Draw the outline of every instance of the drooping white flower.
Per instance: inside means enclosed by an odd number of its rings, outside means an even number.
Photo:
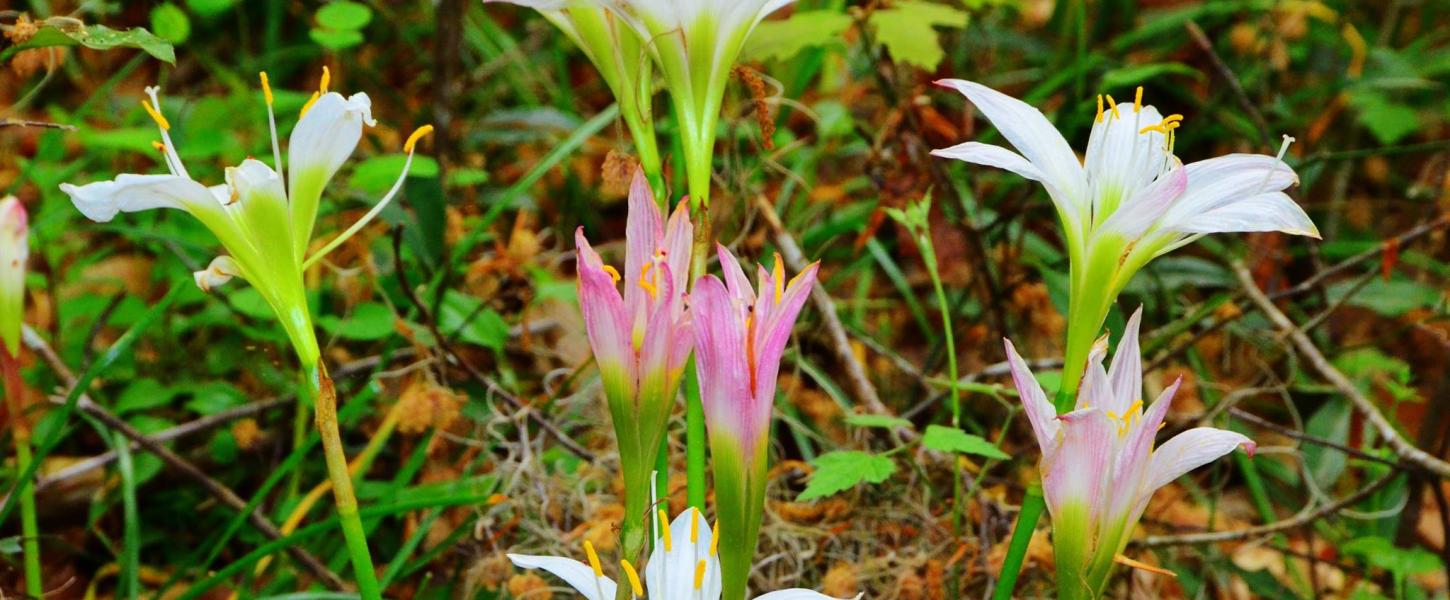
[[[405,142],[406,161],[402,174],[387,195],[360,220],[311,257],[307,255],[323,189],[358,145],[364,125],[375,125],[368,96],[364,92],[347,97],[327,90],[330,77],[325,68],[321,84],[304,107],[291,135],[285,180],[272,105],[272,92],[265,73],[260,74],[272,138],[274,167],[251,158],[225,170],[225,183],[208,188],[190,177],[170,138],[171,124],[161,112],[157,88],[149,87],[143,106],[159,127],[161,141],[156,144],[167,166],[167,174],[121,174],[114,179],[79,186],[67,183],[60,186],[80,212],[95,222],[108,222],[118,214],[160,208],[181,209],[198,219],[215,235],[229,254],[215,258],[206,269],[195,273],[196,284],[205,292],[235,277],[245,278],[267,300],[282,324],[304,364],[314,364],[319,355],[303,288],[302,271],[365,226],[395,197],[408,174],[417,140],[432,130],[431,125],[420,128]]]
[[[672,523],[655,534],[653,546],[642,580],[634,566],[627,560],[620,560],[620,566],[633,598],[664,600],[719,600],[721,596],[721,574],[716,547],[716,535],[699,511],[692,508],[676,517]],[[584,547],[588,563],[565,557],[508,554],[509,559],[518,567],[548,571],[563,580],[588,600],[615,600],[618,583],[606,575],[592,544],[586,541]],[[755,600],[834,600],[828,596],[807,589],[786,589],[758,596]],[[660,522],[666,522],[664,511],[659,510]]]
[[[1292,138],[1287,138],[1278,155],[1232,154],[1183,165],[1172,150],[1182,115],[1162,116],[1155,107],[1143,104],[1141,86],[1133,102],[1116,103],[1110,96],[1097,98],[1097,112],[1084,159],[1080,161],[1064,137],[1040,111],[1025,103],[980,84],[962,80],[942,80],[938,84],[962,93],[1016,150],[973,141],[934,151],[933,155],[1004,169],[1044,185],[1060,216],[1071,264],[1071,300],[1064,386],[1075,390],[1089,349],[1096,338],[1112,302],[1136,272],[1153,259],[1209,233],[1271,231],[1318,237],[1317,228],[1297,203],[1282,191],[1299,182],[1296,174],[1282,159]]]

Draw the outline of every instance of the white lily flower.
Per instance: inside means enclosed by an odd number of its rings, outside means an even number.
[[[650,61],[634,29],[621,21],[619,17],[593,0],[484,0],[484,2],[505,2],[535,9],[569,37],[592,62],[617,100],[621,114],[634,141],[640,162],[656,194],[663,192],[662,167],[655,135],[652,106],[653,76]]]
[[[638,572],[628,560],[620,560],[621,570],[625,577],[630,598],[665,600],[719,600],[721,596],[721,572],[716,549],[716,535],[698,509],[691,508],[676,517],[670,525],[656,533],[642,583]],[[562,579],[587,600],[615,600],[617,590],[616,581],[606,575],[591,542],[585,541],[584,547],[588,563],[565,557],[508,554],[509,559],[517,566],[532,569],[543,569]],[[758,596],[755,600],[835,600],[815,591],[797,588],[777,591]],[[666,514],[659,510],[660,523],[666,522]]]
[[[28,258],[28,215],[22,203],[13,195],[0,200],[0,340],[11,357],[18,356],[24,308],[25,282],[25,271]]]
[[[161,140],[158,144],[169,174],[121,174],[114,179],[80,186],[67,183],[60,186],[82,213],[95,222],[109,222],[119,213],[162,208],[182,209],[200,220],[218,239],[229,254],[213,260],[206,270],[195,272],[196,284],[206,292],[236,276],[248,280],[267,301],[278,317],[304,364],[315,364],[319,354],[307,307],[302,275],[304,270],[366,225],[395,197],[408,173],[417,140],[432,130],[431,125],[417,129],[404,145],[407,158],[403,172],[390,191],[362,219],[309,258],[307,254],[323,189],[358,145],[364,125],[375,125],[368,96],[362,93],[347,97],[328,91],[329,74],[325,68],[321,86],[305,106],[289,141],[288,180],[284,183],[280,146],[277,137],[272,94],[265,72],[260,75],[272,138],[274,168],[252,158],[225,170],[225,183],[207,188],[190,177],[169,136],[170,122],[161,114],[157,87],[146,88],[149,99],[142,104],[159,127]]]
[[[976,141],[933,151],[933,155],[1004,169],[1043,184],[1055,204],[1063,227],[1071,263],[1071,301],[1064,386],[1075,390],[1093,340],[1097,337],[1111,303],[1135,273],[1151,260],[1211,232],[1276,231],[1319,238],[1317,228],[1305,213],[1283,190],[1299,182],[1295,173],[1282,159],[1292,139],[1286,136],[1278,156],[1233,154],[1184,165],[1173,153],[1175,130],[1182,125],[1182,115],[1162,116],[1154,106],[1142,104],[1142,87],[1138,88],[1133,102],[1116,103],[1111,96],[1097,98],[1097,113],[1084,160],[1080,161],[1066,140],[1040,111],[1021,101],[972,81],[944,80],[937,84],[962,92],[1017,151]]]
[[[731,70],[748,37],[765,17],[796,0],[587,0],[611,9],[634,28],[651,53],[666,82],[680,123],[690,193],[697,203],[707,203],[716,128],[726,85]]]

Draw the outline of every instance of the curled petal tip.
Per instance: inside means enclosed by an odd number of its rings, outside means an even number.
[[[1246,454],[1251,458],[1255,455],[1257,448],[1257,443],[1251,440],[1245,440],[1241,445],[1244,449]]]

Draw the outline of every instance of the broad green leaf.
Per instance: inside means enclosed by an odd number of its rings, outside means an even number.
[[[903,0],[892,4],[890,8],[875,11],[868,21],[878,42],[889,51],[893,59],[899,62],[916,66],[928,71],[934,71],[945,56],[939,36],[933,27],[965,28],[970,14],[954,7],[920,0]]]
[[[150,18],[151,26],[157,36],[173,44],[182,44],[189,38],[191,31],[190,19],[182,9],[171,3],[165,3],[158,6],[151,11]]]
[[[179,390],[170,388],[152,378],[142,378],[132,382],[118,396],[112,409],[116,414],[123,414],[167,405]]]
[[[873,483],[883,482],[895,472],[896,464],[887,457],[856,451],[838,451],[820,455],[813,463],[815,470],[806,488],[796,500],[803,502],[831,496],[864,482]]]
[[[34,48],[83,46],[90,49],[105,50],[124,47],[140,49],[160,60],[174,64],[175,60],[174,50],[171,44],[142,28],[135,28],[123,31],[115,30],[102,25],[66,25],[62,27],[48,24],[41,28],[26,42],[7,49],[0,53],[0,61],[6,60],[19,51]]]
[[[444,336],[455,337],[467,343],[491,348],[500,352],[509,338],[509,326],[498,313],[490,308],[483,306],[479,299],[454,291],[448,291],[445,295],[438,316],[439,329]]]
[[[338,31],[355,31],[363,28],[370,23],[373,16],[372,10],[367,5],[356,2],[342,0],[323,5],[315,14],[317,22],[321,27]]]
[[[805,49],[841,43],[842,37],[852,24],[852,19],[849,15],[833,10],[799,11],[787,19],[762,22],[751,36],[742,52],[742,57],[747,60],[788,60]]]
[[[1391,100],[1379,92],[1368,89],[1361,89],[1351,92],[1350,102],[1357,110],[1357,118],[1360,124],[1367,128],[1381,144],[1394,144],[1422,127],[1422,120],[1414,108]]]
[[[982,456],[999,460],[1009,460],[1011,456],[1002,451],[989,441],[979,436],[973,435],[956,428],[937,425],[932,425],[927,428],[922,440],[923,446],[929,449],[944,452],[952,452]]]
[[[325,330],[342,338],[363,341],[374,341],[384,339],[393,334],[395,316],[388,307],[380,303],[369,302],[357,306],[349,315],[342,317],[325,315],[317,319],[319,325]]]
[[[380,196],[391,188],[402,172],[406,159],[406,154],[391,154],[369,158],[358,165],[349,179],[349,186],[368,194]],[[438,163],[432,157],[415,156],[408,174],[409,178],[428,178],[437,177],[439,173]]]
[[[1376,278],[1357,290],[1353,281],[1345,281],[1330,285],[1326,291],[1327,300],[1331,302],[1339,302],[1351,293],[1355,294],[1343,302],[1349,305],[1368,309],[1387,317],[1399,317],[1412,310],[1431,306],[1443,300],[1444,292],[1431,285],[1400,279],[1385,280]]]
[[[361,44],[364,40],[363,34],[356,30],[337,30],[322,28],[314,28],[309,31],[309,37],[320,46],[332,50],[344,50]]]
[[[908,420],[903,418],[885,415],[858,414],[849,416],[845,420],[846,424],[856,427],[897,429],[900,428],[912,428],[912,423]]]

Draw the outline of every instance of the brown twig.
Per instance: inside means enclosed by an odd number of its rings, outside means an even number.
[[[1247,540],[1299,528],[1334,514],[1367,498],[1395,479],[1401,476],[1401,472],[1393,472],[1376,480],[1366,487],[1344,498],[1291,518],[1264,525],[1237,530],[1161,536],[1150,536],[1133,544],[1147,548]]]
[[[178,472],[198,482],[208,493],[227,506],[238,511],[247,511],[247,502],[226,486],[207,475],[203,470],[175,453],[161,443],[147,436],[82,393],[75,404],[76,408],[121,434]],[[288,545],[287,552],[309,571],[335,589],[346,590],[347,586],[342,578],[331,570],[322,562],[298,545]],[[76,376],[43,339],[35,335],[25,336],[25,343],[40,355],[70,389],[79,382]],[[280,540],[283,536],[276,526],[256,509],[246,512],[247,520],[270,540]],[[53,403],[64,404],[64,398],[51,398]]]
[[[594,455],[566,434],[532,407],[526,405],[518,398],[508,393],[493,380],[468,361],[448,342],[448,338],[442,334],[428,309],[413,289],[406,276],[404,269],[400,263],[395,270],[400,287],[418,312],[421,320],[435,339],[438,345],[453,362],[466,370],[476,381],[490,389],[516,410],[524,413],[541,428],[551,435],[573,454],[587,461],[594,461]],[[401,227],[395,231],[393,238],[394,255],[401,263]]]
[[[12,127],[39,128],[55,129],[69,131],[75,131],[77,127],[70,125],[53,123],[41,121],[23,120],[18,119],[0,118],[0,128]]]
[[[1235,261],[1232,266],[1248,298],[1288,337],[1299,352],[1319,374],[1345,396],[1366,419],[1390,448],[1403,460],[1443,479],[1450,478],[1450,463],[1429,454],[1408,442],[1368,398],[1324,356],[1311,339],[1282,312],[1273,303],[1258,287],[1249,271],[1240,262]]]
[[[1268,130],[1267,122],[1247,94],[1238,78],[1218,54],[1214,48],[1212,43],[1203,30],[1193,21],[1189,20],[1184,23],[1184,27],[1195,44],[1206,54],[1215,70],[1228,85],[1243,111],[1251,118],[1265,145],[1272,145],[1273,141]]]
[[[895,414],[881,400],[864,367],[852,349],[850,341],[837,313],[834,302],[818,279],[812,289],[811,298],[821,316],[833,348],[857,399],[873,414],[891,416]],[[770,202],[763,196],[757,196],[756,207],[771,230],[776,244],[786,265],[794,272],[801,272],[807,265],[803,253],[794,239],[783,225]],[[905,439],[910,440],[915,438],[916,433],[907,428],[898,428],[895,433]]]
[[[1346,454],[1363,460],[1380,463],[1395,468],[1403,468],[1407,466],[1397,461],[1387,459],[1337,442],[1312,435],[1274,423],[1238,408],[1230,408],[1228,412],[1237,418],[1297,440],[1333,449]]]

